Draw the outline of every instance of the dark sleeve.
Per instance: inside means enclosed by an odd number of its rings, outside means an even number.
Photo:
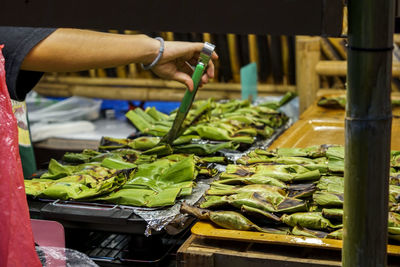
[[[9,93],[12,99],[19,100],[24,100],[27,94],[36,84],[40,79],[43,74],[42,72],[29,71],[19,70],[24,59],[33,47],[57,29],[51,28],[39,28],[17,27],[0,27],[0,44],[4,44],[3,53],[5,58],[6,80]]]

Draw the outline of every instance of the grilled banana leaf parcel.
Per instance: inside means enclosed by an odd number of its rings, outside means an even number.
[[[77,200],[88,199],[111,192],[121,187],[126,181],[133,170],[118,171],[114,169],[110,169],[99,166],[92,166],[74,174],[62,178],[53,180],[45,179],[39,179],[25,180],[26,193],[29,195],[40,197],[65,200],[73,199]]]
[[[327,159],[328,157],[328,167],[331,172],[338,173],[343,173],[344,171],[344,147],[340,146],[332,146],[327,149],[326,154]]]
[[[400,214],[393,212],[389,212],[388,221],[388,227],[389,239],[400,241]]]
[[[251,184],[263,184],[280,187],[281,188],[286,188],[287,186],[286,184],[279,180],[274,178],[264,176],[260,176],[254,175],[251,177],[236,178],[217,180],[219,181],[214,182],[214,184],[225,184],[230,185]]]
[[[343,211],[342,209],[330,208],[323,208],[322,211],[322,215],[326,218],[332,220],[342,221],[343,217]]]
[[[138,166],[136,173],[127,181],[121,189],[107,196],[102,197],[95,199],[118,204],[151,207],[157,207],[173,205],[178,197],[191,194],[193,185],[193,181],[198,172],[195,166],[196,161],[193,155],[172,155],[159,159],[152,163],[143,164]]]
[[[67,163],[74,164],[79,164],[95,162],[101,162],[106,158],[110,159],[115,159],[119,161],[123,161],[126,163],[135,164],[139,164],[148,162],[152,162],[158,157],[155,155],[145,155],[140,152],[136,150],[130,149],[119,149],[113,150],[109,152],[101,152],[87,149],[80,153],[73,153],[67,152],[63,157],[63,161]],[[53,167],[49,166],[49,170]]]
[[[188,135],[196,135],[205,140],[233,142],[235,144],[252,144],[257,136],[264,138],[271,136],[275,129],[283,125],[288,119],[284,114],[268,107],[264,106],[252,106],[249,102],[237,100],[229,101],[225,103],[220,103],[210,99],[194,102],[183,124],[184,131],[181,137],[184,138]],[[126,116],[136,127],[142,133],[156,137],[162,137],[169,131],[175,117],[175,113],[168,115],[157,112],[154,108],[143,110],[139,108],[134,110],[129,111]],[[135,149],[142,150],[131,141],[127,144],[123,144]],[[288,100],[293,96],[288,96]],[[174,145],[180,145],[175,142]]]
[[[308,229],[304,227],[298,226],[297,225],[292,229],[291,234],[293,235],[309,237],[316,238],[324,238],[330,233],[321,231]]]
[[[335,225],[331,223],[328,219],[324,218],[321,212],[305,212],[303,213],[296,213],[289,215],[286,214],[282,215],[281,220],[286,224],[293,227],[298,226],[304,227],[306,228],[318,230],[326,230],[340,228],[343,226],[341,225]]]
[[[211,211],[197,208],[186,205],[188,204],[183,203],[181,208],[181,212],[190,214],[200,219],[205,220],[209,220],[219,226],[227,229],[238,230],[246,230],[244,231],[253,230],[267,233],[284,234],[290,233],[287,229],[282,229],[268,228],[260,227],[251,221],[239,212],[231,211]]]
[[[318,182],[316,186],[317,186],[318,189],[322,191],[326,191],[334,193],[344,193],[344,179],[343,177],[335,176],[323,176]]]
[[[135,206],[155,207],[159,207],[173,205],[179,195],[181,188],[168,188],[162,191],[158,192],[153,190],[137,188],[123,188],[106,196],[95,199],[117,204]]]
[[[327,206],[342,207],[343,205],[344,194],[342,193],[325,192],[321,191],[318,191],[313,194],[313,201],[319,205],[322,206]]]
[[[318,180],[321,175],[319,170],[315,170],[311,171],[303,166],[297,165],[287,165],[265,164],[257,164],[248,166],[238,165],[234,165],[230,164],[232,165],[228,165],[225,172],[221,174],[221,179],[228,179],[246,177],[259,177],[261,176],[274,178],[283,182],[308,181]]]
[[[343,238],[343,229],[339,229],[339,230],[334,231],[328,234],[327,237],[328,238],[342,240]]]

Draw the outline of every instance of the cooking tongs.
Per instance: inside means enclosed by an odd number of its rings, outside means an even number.
[[[194,86],[192,93],[187,89],[178,110],[174,121],[172,127],[166,135],[161,139],[160,143],[170,144],[171,145],[175,139],[181,135],[185,129],[182,129],[182,125],[194,100],[201,78],[203,74],[207,67],[208,63],[215,48],[215,45],[205,42],[202,50],[200,54],[198,62],[196,66],[192,75],[192,78]]]

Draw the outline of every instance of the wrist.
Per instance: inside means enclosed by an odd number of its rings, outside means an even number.
[[[155,60],[159,53],[160,47],[160,41],[159,41],[154,38],[149,37],[145,35],[143,35],[144,37],[144,44],[146,48],[143,58],[141,62],[143,65],[147,65],[152,63]]]

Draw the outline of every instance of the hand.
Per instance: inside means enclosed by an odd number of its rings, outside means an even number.
[[[165,47],[163,55],[160,61],[152,70],[156,75],[164,79],[169,79],[178,81],[186,85],[191,92],[194,86],[191,77],[193,70],[189,65],[196,65],[201,51],[203,47],[204,43],[181,42],[173,41],[175,42],[167,41],[165,43]],[[212,61],[218,58],[217,54],[213,52],[210,62],[208,63],[208,67],[202,77],[200,86],[203,84],[208,83],[209,79],[214,77],[214,65]]]

